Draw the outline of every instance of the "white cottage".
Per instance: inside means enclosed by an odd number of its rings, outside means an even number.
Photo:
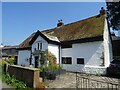
[[[106,70],[106,69],[109,65],[111,60],[112,60],[112,49],[110,33],[108,28],[108,24],[105,15],[98,15],[82,20],[68,24],[64,25],[62,24],[55,28],[49,30],[39,31],[36,32],[31,35],[24,41],[20,44],[20,46],[18,54],[18,65],[26,66],[30,66],[31,64],[35,67],[36,67],[40,66],[38,62],[39,57],[40,58],[36,53],[40,50],[44,51],[48,51],[48,50],[55,55],[57,59],[57,63],[63,66],[63,68],[67,70],[68,71],[79,72],[95,74],[98,73],[105,74]]]

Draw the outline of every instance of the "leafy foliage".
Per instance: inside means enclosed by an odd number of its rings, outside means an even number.
[[[7,72],[5,75],[4,70],[3,70],[2,71],[2,77],[1,78],[3,82],[7,83],[7,84],[12,86],[16,88],[17,89],[19,89],[28,88],[24,82],[17,80],[16,80],[14,76],[10,77],[10,76]],[[4,69],[4,64],[6,64],[6,62],[4,59],[0,61],[0,67],[3,67],[1,68]],[[14,59],[12,58],[9,60],[11,61],[7,60],[7,63],[9,61],[9,63],[13,64],[14,63]],[[2,64],[1,65],[1,63],[2,63]]]
[[[109,21],[110,25],[113,29],[114,30],[120,30],[120,1],[118,2],[107,2],[107,17]],[[115,0],[113,0],[113,1],[114,1]]]
[[[3,59],[2,58],[0,66],[2,69],[1,68],[2,72],[3,74],[4,72],[4,65],[8,63]]]
[[[6,61],[11,65],[12,65],[16,62],[15,61],[14,57],[12,57],[7,60]]]
[[[46,58],[45,54],[45,52],[41,51],[40,51],[40,64],[43,65],[44,65],[45,61],[45,56]]]
[[[40,56],[41,54],[40,63],[41,63],[40,70],[43,70],[43,67],[45,71],[54,71],[60,69],[62,69],[62,67],[61,67],[57,64],[57,60],[55,56],[56,55],[54,55],[49,51],[46,53],[41,51]],[[47,64],[49,65],[46,65],[44,64],[45,60],[46,59],[47,59],[49,63]]]
[[[3,74],[2,76],[2,80],[8,84],[9,85],[11,85],[18,89],[20,89],[27,88],[26,84],[23,82],[15,79],[14,76],[10,77],[11,76],[7,73],[8,74]]]
[[[54,55],[50,52],[48,50],[48,53],[46,55],[48,62],[49,60],[49,65],[57,64],[57,60],[55,56],[56,55]]]

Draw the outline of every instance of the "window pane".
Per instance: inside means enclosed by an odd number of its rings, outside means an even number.
[[[84,58],[77,58],[77,64],[84,64]]]
[[[70,57],[62,57],[62,64],[72,64],[72,58]]]
[[[42,43],[40,43],[40,50],[42,50]]]
[[[38,44],[38,51],[39,49],[39,42]]]
[[[65,64],[65,59],[66,58],[62,57],[62,64]]]

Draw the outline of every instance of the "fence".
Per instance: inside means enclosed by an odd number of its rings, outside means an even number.
[[[105,81],[101,81],[89,78],[90,77],[86,77],[80,76],[77,72],[76,75],[76,88],[81,88],[90,89],[88,90],[92,89],[96,89],[103,90],[101,89],[112,90],[119,90],[118,85],[118,83],[107,82]]]
[[[10,76],[13,76],[18,80],[22,81],[28,85],[29,87],[34,88],[45,88],[46,87],[42,81],[40,81],[39,76],[39,69],[34,68],[24,67],[16,65],[8,65],[8,74],[9,72]]]

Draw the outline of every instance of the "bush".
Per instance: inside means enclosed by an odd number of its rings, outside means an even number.
[[[3,74],[5,69],[4,65],[7,64],[5,60],[3,58],[1,61],[1,65],[0,66],[2,68],[2,72]]]
[[[10,58],[7,60],[5,61],[7,62],[11,65],[13,65],[15,62],[15,60],[13,56],[12,58]]]
[[[40,72],[42,72],[43,68],[45,71],[48,71],[48,67],[45,65],[39,67]]]
[[[56,64],[51,64],[53,65],[49,65],[49,71],[53,71],[52,72],[57,70],[61,70],[62,68],[62,67]]]
[[[10,76],[7,72],[5,75],[3,68],[4,70],[4,64],[5,66],[6,62],[4,59],[2,60],[1,61],[2,64],[0,64],[0,67],[2,67],[2,81],[8,84],[9,85],[11,85],[18,89],[28,88],[25,83],[21,82],[23,81],[16,80],[14,76],[10,77]],[[14,62],[13,58],[11,59],[10,59],[9,63],[13,64]]]
[[[57,60],[55,56],[56,55],[54,55],[50,52],[48,50],[48,54],[47,52],[46,57],[49,62],[49,64],[57,64]]]
[[[18,89],[20,89],[27,88],[26,84],[21,81],[15,79],[14,76],[10,77],[10,76],[7,72],[6,76],[4,73],[2,76],[2,80],[8,84],[9,85],[11,85]]]

